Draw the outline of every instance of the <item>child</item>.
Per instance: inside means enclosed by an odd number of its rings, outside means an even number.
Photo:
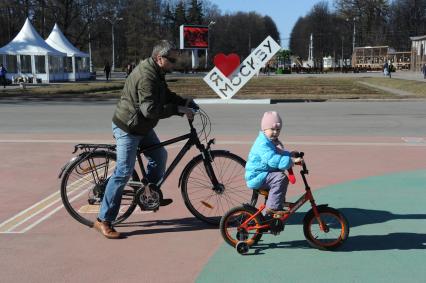
[[[269,111],[264,113],[261,123],[261,130],[250,151],[246,165],[245,179],[247,186],[251,189],[255,189],[264,188],[269,190],[268,199],[266,203],[266,214],[282,214],[287,212],[283,208],[284,202],[289,180],[283,170],[291,169],[294,164],[301,162],[302,158],[292,158],[290,152],[284,150],[284,146],[278,139],[282,125],[282,121],[278,113],[274,111]]]

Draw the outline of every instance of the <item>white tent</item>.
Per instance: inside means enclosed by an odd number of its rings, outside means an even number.
[[[64,66],[65,75],[65,79],[74,81],[80,79],[86,79],[90,78],[89,67],[89,54],[82,52],[70,43],[59,28],[57,24],[55,24],[50,34],[46,40],[47,44],[59,51],[67,54]]]
[[[63,59],[67,55],[49,46],[37,32],[27,18],[21,30],[12,41],[0,49],[0,60],[5,66],[8,71],[7,76],[8,78],[12,79],[12,77],[23,76],[40,79],[44,82],[56,81],[57,80],[64,80],[63,63]]]

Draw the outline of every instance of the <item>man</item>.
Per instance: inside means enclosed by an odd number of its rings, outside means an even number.
[[[108,182],[98,216],[98,220],[93,227],[110,240],[120,238],[120,234],[111,225],[118,215],[123,189],[133,172],[138,145],[148,145],[160,142],[153,129],[160,119],[168,118],[173,115],[186,115],[189,119],[193,119],[193,112],[187,105],[197,106],[189,99],[184,99],[169,90],[165,80],[165,73],[171,71],[178,55],[173,44],[162,39],[153,49],[151,57],[141,62],[126,79],[121,98],[117,104],[113,118],[112,128],[117,147],[117,160],[115,170]],[[147,176],[151,183],[157,182],[164,175],[167,157],[167,153],[164,147],[144,153],[147,159]]]
[[[6,88],[7,81],[6,76],[7,71],[5,67],[4,68],[3,64],[0,64],[0,81],[3,85],[4,88]]]
[[[108,81],[110,76],[111,68],[108,61],[107,63],[106,61],[104,68],[104,72],[106,76],[106,80]]]

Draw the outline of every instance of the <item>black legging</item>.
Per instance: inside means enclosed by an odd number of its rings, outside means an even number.
[[[7,83],[6,76],[1,76],[0,79],[2,83],[2,84],[4,87],[5,88]]]

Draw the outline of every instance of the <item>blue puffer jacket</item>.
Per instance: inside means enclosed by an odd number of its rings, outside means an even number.
[[[251,149],[248,158],[245,169],[245,178],[248,188],[253,189],[257,189],[261,187],[265,180],[268,173],[272,171],[283,170],[290,168],[293,164],[290,156],[290,152],[286,151],[281,154],[276,152],[276,146],[267,138],[263,132],[260,132]]]

